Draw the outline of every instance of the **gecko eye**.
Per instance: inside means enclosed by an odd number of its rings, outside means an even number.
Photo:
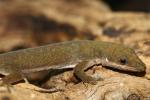
[[[119,60],[120,64],[124,65],[127,64],[127,59],[124,58]]]

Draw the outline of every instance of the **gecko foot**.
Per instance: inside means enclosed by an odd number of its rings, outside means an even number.
[[[90,68],[94,66],[95,64],[99,64],[100,63],[99,59],[92,59],[94,60],[89,60],[83,61],[77,64],[75,68],[74,69],[74,74],[81,80],[86,83],[89,83],[94,85],[97,84],[97,81],[102,80],[101,76],[99,74],[89,75],[84,71],[86,71]]]
[[[13,85],[9,84],[4,84],[1,80],[0,82],[0,92],[7,92],[12,93],[12,92],[14,89]]]

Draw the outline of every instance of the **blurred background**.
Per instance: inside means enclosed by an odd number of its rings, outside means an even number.
[[[150,9],[150,0],[0,0],[0,53],[21,49],[43,45],[58,42],[72,40],[80,40],[85,39],[106,41],[113,42],[121,43],[129,46],[133,48],[140,53],[144,53],[144,55],[150,55],[150,13],[149,15]]]

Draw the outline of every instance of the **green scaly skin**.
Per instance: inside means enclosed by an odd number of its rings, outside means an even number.
[[[145,65],[138,57],[135,53],[134,50],[119,44],[111,43],[107,42],[95,41],[86,40],[82,40],[80,41],[71,41],[59,43],[52,44],[38,47],[15,51],[10,52],[2,54],[0,54],[0,74],[6,75],[2,80],[4,84],[11,84],[18,81],[23,79],[26,78],[25,76],[31,73],[35,72],[46,71],[52,69],[56,69],[73,68],[75,67],[74,71],[75,75],[81,79],[82,81],[90,83],[94,83],[95,81],[99,80],[99,78],[95,78],[90,75],[85,74],[85,70],[95,64],[101,64],[104,66],[109,66],[116,69],[134,72],[141,72],[145,71]]]

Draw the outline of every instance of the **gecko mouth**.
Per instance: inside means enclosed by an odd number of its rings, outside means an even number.
[[[144,69],[142,70],[135,67],[133,67],[125,65],[121,65],[113,62],[108,62],[110,63],[105,63],[101,65],[115,69],[126,71],[131,72],[144,72],[146,70]]]
[[[146,71],[145,73],[145,70],[140,70],[133,67],[128,66],[124,65],[120,65],[112,62],[109,62],[109,64],[107,63],[103,63],[102,66],[108,69],[118,72],[127,74],[135,76],[141,76],[141,77],[145,75]]]

